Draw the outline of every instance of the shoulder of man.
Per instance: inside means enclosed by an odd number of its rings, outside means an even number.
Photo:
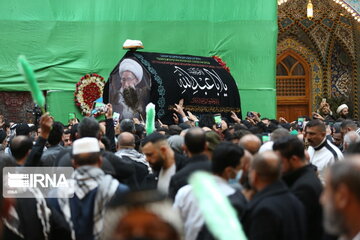
[[[232,194],[228,196],[229,201],[236,211],[238,215],[238,217],[241,217],[244,213],[247,205],[247,201],[245,197],[241,191],[239,190],[235,190],[235,193]]]
[[[186,166],[188,163],[189,162],[187,157],[181,154],[174,152],[176,168],[176,172],[177,172]]]
[[[328,140],[327,141],[327,142],[325,146],[327,150],[329,150],[332,154],[336,162],[338,160],[343,160],[344,158],[343,154],[338,147],[337,147]]]

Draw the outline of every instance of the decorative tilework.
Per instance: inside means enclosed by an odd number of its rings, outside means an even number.
[[[278,11],[278,19],[282,19],[286,17],[287,15],[285,11]]]
[[[307,28],[311,27],[314,23],[314,22],[308,19],[304,19],[300,21],[301,24]]]
[[[334,21],[329,18],[325,18],[322,20],[322,24],[323,24],[329,28],[332,28],[334,24]]]
[[[280,23],[283,28],[284,28],[292,24],[294,21],[287,17],[288,18],[283,19]]]
[[[328,31],[320,25],[317,25],[310,33],[311,36],[315,42],[317,46],[320,51],[321,55],[324,58],[322,59],[326,59],[326,58],[328,51],[329,42],[331,35],[329,31]]]
[[[336,42],[334,45],[333,52],[331,58],[331,88],[332,90],[331,95],[334,97],[341,97],[339,96],[349,97],[350,92],[352,88],[352,80],[351,76],[352,70],[351,62],[346,55],[345,51],[342,48],[339,42]]]
[[[297,20],[299,20],[303,19],[305,13],[306,15],[306,12],[305,11],[301,11],[297,10],[296,11],[292,13],[292,17]]]
[[[319,97],[321,98],[323,95],[322,87],[323,89],[322,82],[323,73],[321,67],[321,66],[314,53],[295,40],[290,38],[288,38],[278,43],[277,50],[277,54],[279,55],[288,49],[291,49],[299,54],[304,57],[304,58],[310,65],[312,70],[310,74],[311,78],[311,89],[312,91],[311,96],[311,101],[312,109],[316,109],[316,98]]]
[[[341,7],[345,9],[349,7],[351,9],[358,15],[360,15],[360,1],[358,0],[342,0],[345,4],[340,5]],[[296,4],[292,4],[291,6],[290,3],[295,2],[295,0],[293,1],[287,0],[286,6],[287,5],[289,5],[292,10],[297,10],[304,6],[307,2],[307,0],[296,0]],[[312,0],[314,6],[318,7],[322,7],[321,4],[326,1],[324,0]],[[323,12],[317,12],[315,10],[314,15],[316,18],[317,13],[321,13],[320,14]],[[283,3],[278,3],[281,6],[286,4]],[[333,0],[332,1],[335,3],[335,1]],[[332,0],[327,0],[330,1]]]
[[[353,37],[353,33],[351,28],[344,27],[340,24],[336,27],[335,33],[339,39],[343,42],[349,51],[351,55],[352,58],[355,59],[355,47]]]
[[[345,5],[341,6],[333,0],[312,0],[314,7],[314,17],[311,21],[315,24],[308,25],[309,21],[306,16],[306,5],[309,0],[289,0],[284,4],[280,5],[278,10],[279,12],[279,44],[283,44],[290,38],[297,43],[291,48],[298,53],[303,52],[303,48],[311,51],[313,59],[317,60],[318,66],[321,72],[319,76],[311,76],[312,82],[312,102],[314,105],[314,99],[325,96],[329,97],[338,95],[344,99],[344,95],[354,101],[354,116],[358,116],[359,109],[358,82],[360,80],[357,74],[360,54],[360,41],[355,40],[360,38],[359,27],[360,25],[354,20],[352,15],[345,9]],[[332,69],[333,59],[333,54],[335,41],[341,46],[342,54],[348,56],[352,70],[348,72],[336,77],[337,81],[333,82],[335,73]],[[360,15],[360,0],[343,0],[348,5]],[[285,18],[289,18],[294,22],[290,27],[282,28],[280,22]],[[313,67],[317,64],[312,64],[312,74],[316,73]],[[303,54],[309,63],[311,58]],[[350,77],[351,82],[347,82]]]
[[[339,21],[349,26],[352,26],[352,24],[349,18],[347,18],[343,16],[341,16],[339,20],[341,20]]]
[[[336,19],[338,16],[338,11],[329,11],[328,13],[328,17],[332,19]]]

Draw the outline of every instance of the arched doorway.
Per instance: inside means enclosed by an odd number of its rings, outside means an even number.
[[[277,91],[277,117],[283,117],[289,121],[293,121],[297,119],[298,116],[309,115],[311,110],[310,105],[310,83],[309,85],[310,73],[309,64],[298,54],[292,50],[288,50],[278,56],[277,61],[276,87]]]

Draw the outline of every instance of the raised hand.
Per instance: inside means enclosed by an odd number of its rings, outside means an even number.
[[[198,118],[189,111],[187,111],[188,117],[188,119],[195,122],[195,121],[199,121]]]
[[[181,99],[178,104],[175,104],[175,108],[172,109],[177,113],[181,115],[181,117],[186,117],[186,113],[185,115],[183,104],[184,100],[182,99]]]
[[[48,139],[50,132],[52,128],[53,122],[54,122],[52,117],[47,113],[45,113],[45,114],[41,116],[40,121],[40,125],[41,131],[40,136],[44,138],[44,139]]]
[[[111,104],[109,103],[105,106],[107,106],[107,110],[105,114],[105,115],[107,119],[111,119],[113,116],[113,109]]]
[[[237,123],[241,123],[241,121],[235,113],[236,112],[231,111],[231,118]]]

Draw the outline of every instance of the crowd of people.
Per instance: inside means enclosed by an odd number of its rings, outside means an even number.
[[[327,103],[321,103],[319,111],[310,116],[299,116],[298,121],[288,122],[282,117],[278,120],[262,118],[259,113],[251,112],[242,120],[233,112],[229,120],[223,117],[221,123],[216,122],[213,114],[203,114],[199,117],[185,111],[182,100],[174,108],[174,124],[166,125],[157,120],[154,133],[145,133],[145,123],[136,118],[114,121],[111,103],[107,105],[106,120],[100,122],[89,116],[81,120],[73,119],[65,126],[47,114],[43,114],[38,125],[30,126],[26,123],[8,123],[2,116],[0,123],[1,168],[10,166],[25,167],[74,167],[71,186],[74,197],[58,197],[68,193],[59,191],[51,197],[35,193],[33,198],[1,198],[0,205],[2,221],[2,239],[24,239],[39,240],[43,239],[112,240],[146,239],[151,240],[192,240],[215,239],[213,225],[209,225],[204,216],[204,208],[200,207],[192,185],[187,181],[196,170],[210,173],[220,193],[229,200],[248,239],[293,240],[360,239],[360,132],[359,123],[349,118],[348,107],[344,104],[338,107],[336,115],[331,112]]]

